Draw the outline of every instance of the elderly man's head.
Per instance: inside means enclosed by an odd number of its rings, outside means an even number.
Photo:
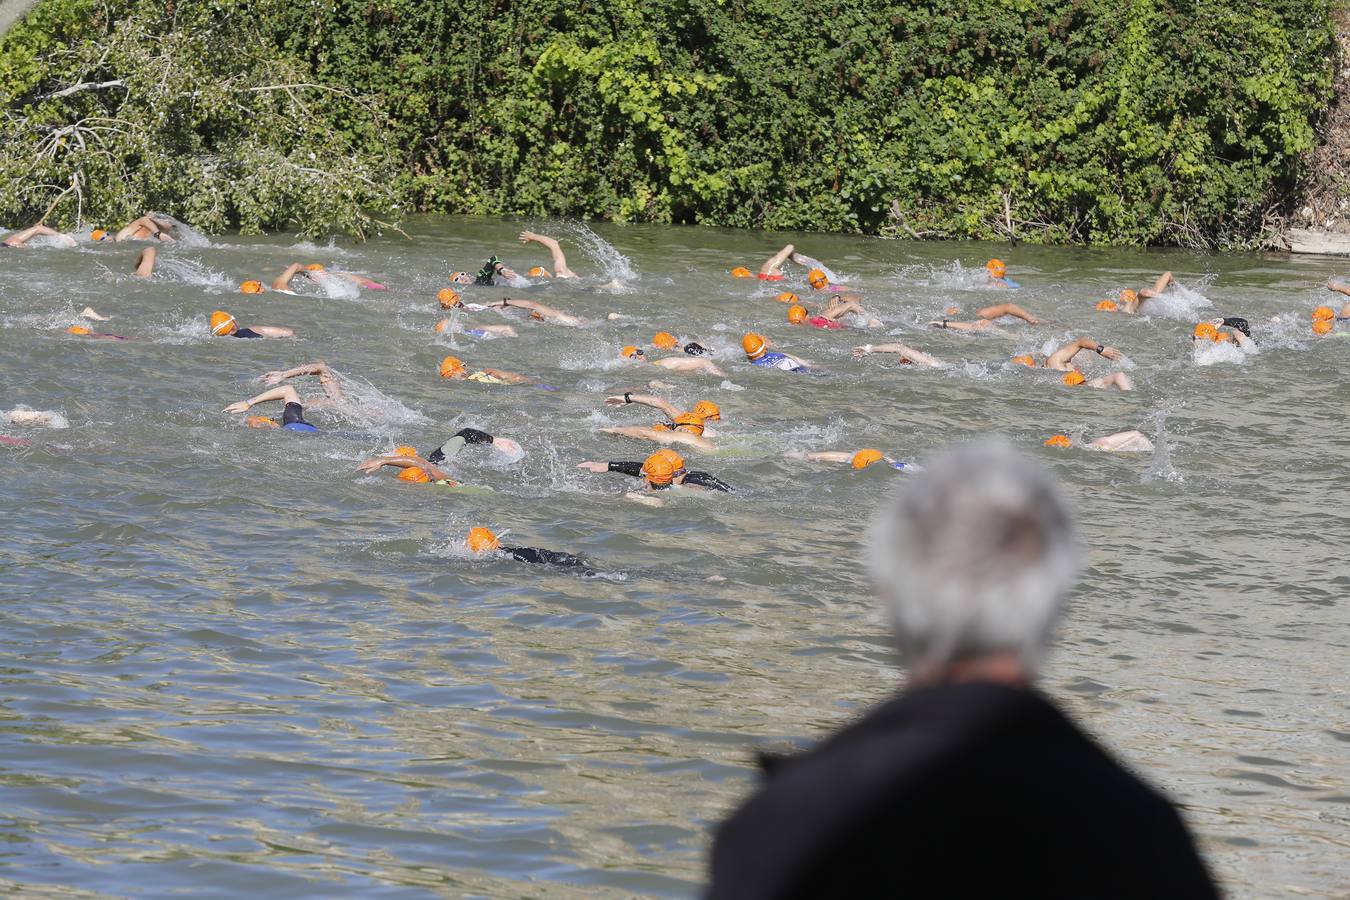
[[[1036,462],[1018,454],[1002,440],[986,440],[948,450],[904,483],[880,514],[872,543],[872,570],[878,591],[891,613],[900,647],[911,666],[931,669],[990,656],[1013,656],[1030,671],[1036,667],[1044,653],[1065,596],[1073,584],[1080,554],[1071,515],[1053,477]]]

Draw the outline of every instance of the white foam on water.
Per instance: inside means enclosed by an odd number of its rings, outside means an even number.
[[[587,255],[599,271],[595,279],[605,283],[617,281],[626,286],[638,281],[642,278],[632,267],[631,260],[602,238],[582,222],[564,222],[559,230],[565,232],[571,236]],[[569,263],[573,269],[577,268],[575,263]]]
[[[335,372],[346,398],[345,402],[326,405],[323,409],[337,414],[347,420],[365,427],[375,427],[383,425],[421,425],[430,424],[431,420],[420,412],[406,406],[399,401],[385,394],[364,379]]]
[[[1172,443],[1165,427],[1166,419],[1173,409],[1170,405],[1161,405],[1147,417],[1145,427],[1139,429],[1147,435],[1151,425],[1154,450],[1149,466],[1140,479],[1140,484],[1148,484],[1160,481],[1184,486],[1187,480],[1175,467],[1172,462]]]
[[[172,216],[158,212],[149,213],[155,218],[170,221],[175,225],[175,246],[199,248],[213,246],[211,241],[195,229]]]
[[[1214,308],[1212,302],[1198,291],[1181,284],[1175,283],[1159,297],[1146,300],[1139,306],[1139,315],[1148,318],[1156,317],[1176,319],[1194,322],[1204,317],[1203,311]]]
[[[286,248],[298,255],[308,255],[318,257],[330,257],[334,256],[351,257],[350,251],[338,246],[335,237],[330,237],[327,243],[322,247],[310,240],[300,240]]]
[[[181,257],[161,253],[157,255],[154,277],[165,277],[200,287],[216,287],[231,290],[235,287],[235,280],[224,273],[213,270],[199,262]]]
[[[359,299],[362,294],[357,284],[347,279],[330,275],[329,277],[323,278],[316,282],[328,298],[335,299]]]
[[[1221,363],[1236,364],[1240,365],[1245,363],[1249,354],[1234,343],[1229,341],[1217,341],[1202,340],[1192,342],[1192,355],[1194,363],[1198,366],[1209,366]]]

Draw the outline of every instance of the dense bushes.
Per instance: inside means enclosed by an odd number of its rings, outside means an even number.
[[[1288,201],[1300,156],[1314,145],[1313,125],[1330,92],[1333,48],[1327,0],[1271,0],[1250,4],[1176,0],[973,0],[966,4],[864,0],[684,0],[642,5],[633,0],[479,0],[461,5],[402,0],[152,2],[43,0],[33,18],[0,47],[0,102],[6,110],[0,168],[7,181],[30,170],[48,189],[3,187],[0,219],[38,213],[80,173],[85,213],[111,219],[146,205],[206,226],[352,228],[385,209],[567,215],[763,227],[1067,241],[1233,245],[1255,237],[1268,210]],[[52,130],[103,116],[119,120],[123,129],[43,157]],[[126,85],[37,99],[72,84],[111,80]],[[65,202],[55,214],[69,222],[75,210]]]

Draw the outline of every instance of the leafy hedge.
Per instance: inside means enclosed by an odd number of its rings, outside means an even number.
[[[23,172],[45,129],[106,114],[132,124],[99,144],[116,162],[100,161],[86,146],[46,161],[42,181],[62,189],[85,166],[87,187],[120,171],[124,183],[99,186],[83,211],[105,218],[150,205],[207,227],[361,228],[366,214],[415,210],[571,216],[774,228],[1071,242],[1232,246],[1252,241],[1268,212],[1290,202],[1300,158],[1315,145],[1315,121],[1330,97],[1334,49],[1328,0],[1262,0],[1247,4],[1201,0],[969,0],[964,4],[862,0],[596,0],[484,0],[455,4],[399,0],[177,0],[47,0],[0,47],[0,108],[8,110],[0,142],[0,176]],[[43,211],[53,192],[2,190],[0,218]],[[70,83],[115,79],[128,86],[35,100]],[[258,91],[279,82],[322,87]],[[159,72],[166,60],[178,79],[164,85]]]

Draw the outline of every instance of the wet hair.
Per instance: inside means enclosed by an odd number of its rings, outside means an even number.
[[[1067,593],[1075,581],[1080,552],[1072,516],[1054,478],[1041,465],[1017,453],[1003,439],[987,439],[947,450],[902,484],[878,516],[871,539],[871,568],[876,587],[891,616],[900,649],[910,663],[940,664],[1012,650],[1032,671],[1040,664]]]

